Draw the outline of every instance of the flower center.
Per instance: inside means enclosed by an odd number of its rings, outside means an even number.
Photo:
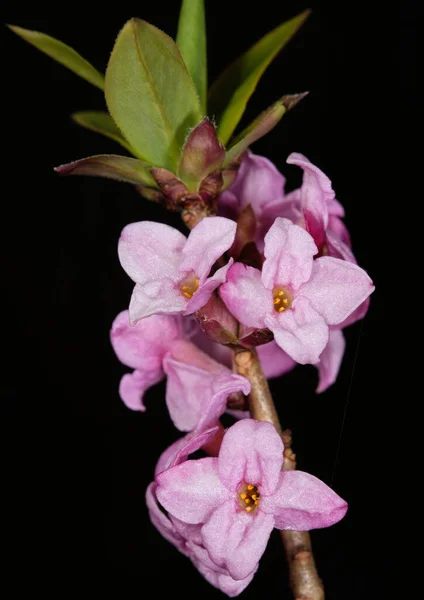
[[[192,274],[188,275],[185,279],[181,281],[180,286],[180,291],[186,298],[191,299],[194,294],[197,290],[199,286],[199,280],[193,272]]]
[[[250,484],[243,483],[238,492],[238,498],[240,507],[244,510],[249,513],[257,509],[259,504],[260,496],[257,486]]]
[[[287,309],[291,308],[293,299],[289,291],[280,286],[278,286],[273,289],[273,294],[274,310],[279,313],[283,312]]]

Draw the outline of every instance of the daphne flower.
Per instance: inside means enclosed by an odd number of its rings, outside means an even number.
[[[179,551],[188,557],[207,581],[230,597],[236,596],[244,590],[253,578],[254,572],[242,580],[234,580],[225,568],[219,567],[213,562],[203,544],[201,533],[202,524],[187,524],[169,514],[165,514],[158,505],[157,494],[157,482],[152,482],[148,487],[146,493],[146,501],[151,521],[165,539],[172,543]],[[185,462],[189,455],[198,450],[215,436],[217,428],[213,428],[198,434],[190,434],[190,438],[182,438],[178,447],[174,444],[169,451],[163,454],[156,468],[156,474],[168,468]]]
[[[206,304],[212,293],[225,279],[226,273],[232,261],[217,270],[214,274],[210,275],[211,270],[215,263],[231,246],[235,238],[236,225],[233,221],[220,217],[206,217],[191,232],[188,238],[177,230],[167,225],[146,221],[131,224],[125,227],[122,232],[118,247],[119,258],[124,269],[136,284],[132,296],[129,309],[131,324],[135,324],[139,320],[154,314],[191,314]]]
[[[215,410],[215,421],[225,412],[227,396],[236,392],[249,393],[250,385],[246,378],[232,373],[228,368],[214,360],[189,341],[190,332],[184,331],[183,319],[178,316],[154,315],[141,320],[134,326],[130,325],[128,311],[123,311],[116,317],[111,330],[111,342],[120,361],[135,370],[130,374],[126,374],[122,377],[119,389],[120,395],[127,407],[133,410],[144,411],[143,395],[147,389],[167,377],[166,401],[170,415],[176,427],[182,431],[193,431],[206,423],[205,419]],[[213,420],[209,419],[207,427]]]
[[[220,214],[236,220],[238,216],[247,206],[251,206],[256,218],[256,244],[262,252],[264,237],[277,216],[284,217],[297,221],[301,215],[298,198],[293,202],[294,196],[284,194],[285,179],[272,162],[264,157],[256,155],[248,151],[242,162],[235,181],[228,190],[224,191],[219,197],[218,202]]]
[[[203,545],[216,566],[227,569],[232,579],[241,580],[253,573],[264,551],[273,528],[283,529],[306,530],[330,526],[340,520],[346,512],[347,504],[322,482],[313,476],[299,471],[281,471],[283,460],[283,443],[272,424],[247,419],[234,424],[224,436],[218,458],[208,458],[186,461],[159,474],[156,479],[157,485],[156,495],[159,501],[172,517],[191,525],[202,525],[201,534]]]
[[[313,260],[317,250],[312,238],[304,229],[291,223],[288,219],[277,218],[265,238],[265,260],[262,271],[237,263],[230,268],[226,282],[220,289],[220,295],[231,312],[243,325],[260,328],[268,327],[273,333],[276,343],[300,364],[316,363],[328,342],[329,327],[340,324],[370,295],[374,288],[371,280],[366,273],[355,264],[329,257],[323,257]]]
[[[298,202],[303,215],[303,221],[306,229],[313,238],[319,253],[357,263],[350,248],[350,237],[345,225],[341,219],[344,215],[344,210],[341,204],[336,200],[330,179],[317,167],[310,162],[306,157],[299,153],[291,153],[286,163],[300,166],[304,171],[302,186],[294,192],[294,199]]]

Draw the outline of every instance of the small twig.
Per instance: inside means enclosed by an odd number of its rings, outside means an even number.
[[[254,350],[241,350],[234,353],[234,363],[237,372],[249,379],[252,387],[248,399],[251,416],[257,420],[270,422],[274,425],[281,436],[285,445],[283,470],[292,470],[296,468],[296,458],[291,447],[292,438],[290,430],[282,430],[272,397],[257,354]],[[289,567],[291,585],[295,600],[324,600],[324,589],[317,572],[311,546],[310,536],[308,532],[287,531],[281,531]]]

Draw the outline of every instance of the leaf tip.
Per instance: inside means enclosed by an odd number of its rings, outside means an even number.
[[[6,22],[5,26],[10,29],[10,30],[16,34],[21,37],[24,37],[25,32],[29,31],[25,29],[15,25],[7,24]]]
[[[303,99],[311,92],[307,91],[302,93],[297,94],[293,94],[284,96],[280,101],[280,102],[287,110],[291,110],[295,106]]]
[[[68,163],[66,164],[60,165],[54,168],[53,170],[60,175],[67,175],[71,173],[73,169],[73,163]]]

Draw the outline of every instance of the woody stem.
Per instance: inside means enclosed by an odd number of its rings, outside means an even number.
[[[234,365],[237,373],[246,377],[251,382],[251,391],[248,397],[249,410],[253,418],[260,421],[267,421],[273,424],[281,436],[285,445],[283,470],[292,470],[296,468],[295,456],[291,448],[291,432],[287,430],[282,430],[268,384],[263,372],[259,358],[255,350],[240,349],[234,352]],[[324,600],[324,589],[317,572],[311,546],[309,532],[288,531],[281,531],[281,535],[285,549],[289,567],[291,585],[295,600]]]

